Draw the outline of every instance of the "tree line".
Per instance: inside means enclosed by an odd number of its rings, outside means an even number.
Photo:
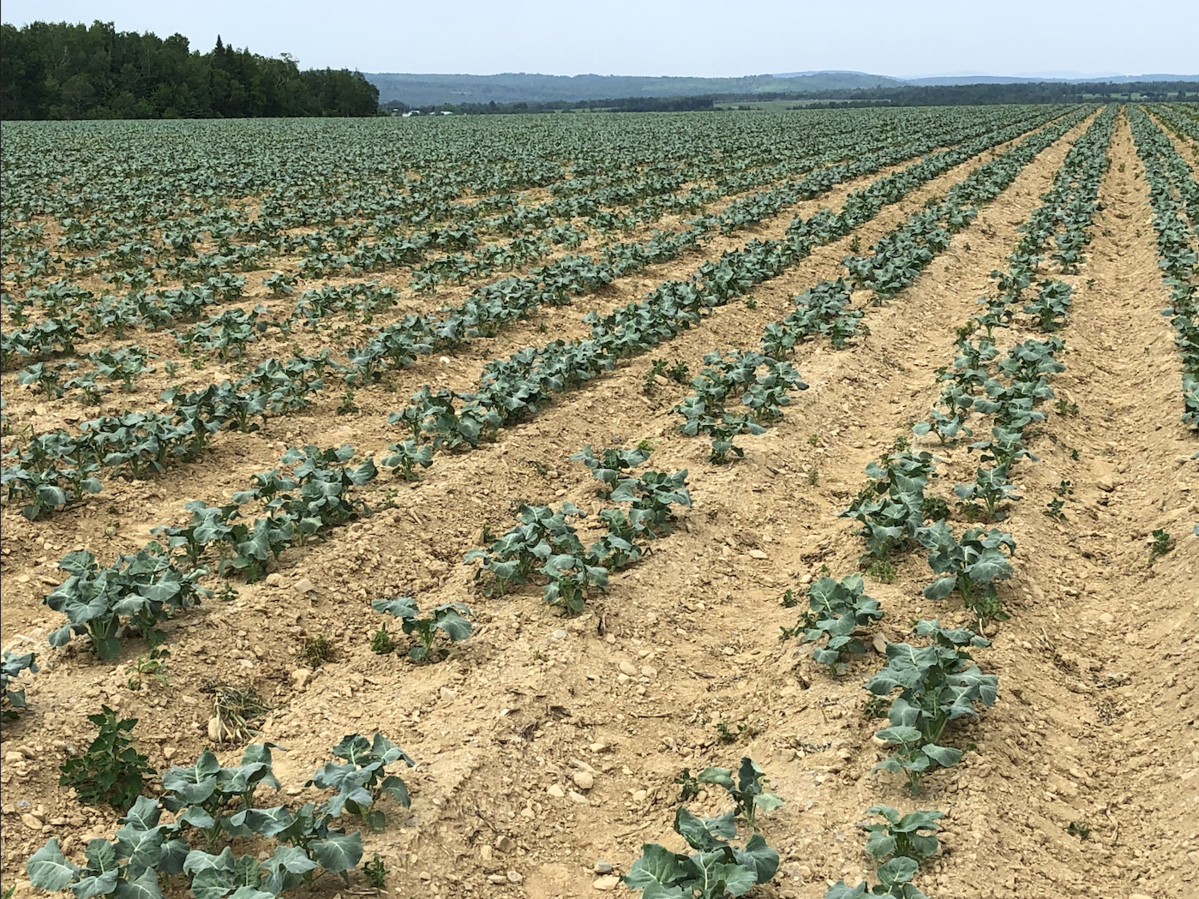
[[[112,23],[95,22],[91,25],[35,22],[20,28],[7,24],[0,25],[0,119],[131,119],[314,116],[371,116],[378,111],[378,90],[357,71],[327,69],[300,69],[296,60],[286,54],[276,59],[225,45],[219,36],[215,48],[206,54],[190,49],[188,37],[178,34],[163,39],[151,33],[118,32]]]

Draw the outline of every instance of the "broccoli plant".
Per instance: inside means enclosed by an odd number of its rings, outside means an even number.
[[[640,478],[625,478],[618,481],[610,496],[614,503],[631,503],[627,518],[634,527],[655,538],[670,533],[670,522],[675,519],[671,506],[691,507],[691,498],[686,486],[688,470],[684,469],[669,474],[650,470],[645,472]]]
[[[69,890],[79,897],[160,899],[171,877],[181,877],[193,896],[203,899],[268,899],[302,886],[310,887],[321,873],[339,874],[348,885],[348,873],[363,859],[362,834],[336,828],[335,819],[346,811],[363,815],[372,827],[386,822],[376,804],[381,795],[391,794],[407,807],[409,794],[401,779],[385,772],[386,765],[408,757],[379,734],[370,742],[356,734],[344,738],[333,752],[347,764],[327,763],[309,782],[339,791],[319,807],[311,801],[296,809],[283,805],[264,807],[255,804],[256,790],[264,785],[278,791],[280,785],[272,773],[271,744],[248,746],[239,765],[222,767],[212,752],[204,752],[192,766],[174,766],[162,775],[166,792],[158,801],[139,795],[125,814],[114,840],[93,839],[85,849],[85,864],[81,867],[65,857],[56,837],[36,852],[25,867],[34,888],[49,891]],[[235,856],[231,845],[244,838],[267,842],[265,853]],[[175,816],[172,824],[160,824],[160,805]],[[204,838],[204,849],[194,848],[190,839],[194,830]]]
[[[1004,518],[1003,505],[1010,501],[1017,501],[1021,499],[1010,479],[1008,468],[1002,464],[989,468],[977,467],[976,478],[972,484],[959,484],[954,486],[954,493],[958,500],[958,507],[965,510],[971,521],[978,514],[980,501],[985,511],[986,520],[994,522]]]
[[[728,769],[710,768],[707,772],[716,772],[706,782],[724,784],[737,799],[738,808],[713,818],[700,818],[681,806],[676,812],[674,829],[694,851],[689,853],[678,853],[658,844],[643,844],[641,857],[633,863],[623,881],[629,888],[642,890],[643,897],[702,899],[722,899],[747,893],[756,885],[769,882],[778,870],[779,854],[769,847],[761,834],[754,832],[741,847],[729,842],[737,837],[736,816],[748,805],[751,815],[754,808],[778,807],[783,801],[760,790],[761,770],[748,759],[742,759],[742,786],[751,788],[748,794],[733,785]]]
[[[410,768],[416,764],[411,757],[380,733],[376,733],[371,741],[358,734],[347,735],[332,751],[335,757],[344,760],[344,764],[329,762],[312,776],[307,784],[339,791],[320,807],[321,811],[335,817],[345,811],[363,818],[372,829],[382,829],[386,823],[386,814],[376,806],[383,796],[391,794],[405,809],[411,806],[411,800],[407,786],[400,776],[386,773],[386,767],[401,760]]]
[[[492,576],[491,587],[502,596],[511,585],[526,585],[531,574],[553,554],[566,554],[581,558],[585,553],[574,527],[566,520],[570,517],[582,517],[586,515],[572,503],[566,503],[557,511],[547,506],[532,506],[522,505],[518,511],[519,524],[491,543],[489,547],[472,549],[465,554],[464,563],[469,564],[477,559],[483,562],[475,574],[477,580],[486,571]]]
[[[876,805],[867,810],[867,814],[882,816],[886,823],[859,824],[859,827],[867,833],[866,851],[881,863],[893,857],[907,857],[919,863],[935,854],[940,846],[936,833],[939,828],[938,822],[946,816],[938,810],[926,810],[914,811],[902,816],[895,808],[884,805]]]
[[[467,606],[456,602],[444,603],[432,609],[423,618],[414,600],[408,597],[399,597],[391,600],[381,599],[372,601],[372,607],[378,612],[395,616],[401,620],[401,628],[405,634],[416,634],[420,644],[408,650],[408,657],[415,662],[435,661],[448,656],[448,650],[443,648],[433,649],[438,630],[444,633],[451,642],[458,642],[470,636],[472,627],[468,617],[471,613]]]
[[[15,654],[6,649],[3,654],[3,663],[0,669],[0,717],[4,720],[14,720],[19,717],[19,711],[27,707],[24,689],[11,686],[24,671],[35,673],[39,670],[35,660],[35,653]]]
[[[950,722],[965,717],[978,718],[977,705],[991,707],[997,698],[997,676],[983,674],[963,646],[987,646],[989,642],[967,629],[945,629],[935,620],[918,622],[916,634],[933,638],[929,646],[917,647],[904,643],[887,643],[888,665],[864,685],[874,696],[887,697],[897,689],[902,691],[891,702],[888,716],[891,726],[878,732],[877,737],[894,747],[895,753],[873,769],[906,774],[911,792],[920,793],[920,776],[935,766],[952,767],[960,761],[963,751],[938,744]]]
[[[593,564],[591,556],[579,556],[569,553],[558,553],[550,556],[539,571],[549,579],[542,598],[549,604],[562,607],[570,616],[581,612],[592,589],[605,589],[608,585],[608,570],[604,565]]]
[[[394,470],[398,469],[405,480],[412,480],[416,478],[416,466],[427,468],[432,465],[433,455],[433,448],[429,443],[419,447],[414,439],[409,439],[399,443],[389,444],[388,449],[390,454],[382,460],[382,466]]]
[[[1035,299],[1024,306],[1023,311],[1036,319],[1037,325],[1041,330],[1049,332],[1058,330],[1064,325],[1064,321],[1069,312],[1073,290],[1072,286],[1057,280],[1043,283]]]
[[[896,899],[928,899],[927,895],[909,883],[918,871],[918,864],[915,860],[905,857],[897,857],[878,867],[876,874],[880,882],[872,887],[863,881],[854,887],[848,886],[843,880],[828,889],[824,899],[867,899],[871,896],[887,896]]]
[[[762,784],[765,773],[750,757],[743,757],[734,783],[732,770],[718,767],[710,767],[701,772],[696,779],[701,783],[719,785],[725,789],[736,804],[733,814],[743,817],[750,830],[757,832],[756,817],[759,811],[769,812],[782,806],[784,801],[776,795],[765,790]]]
[[[815,641],[828,637],[825,646],[814,648],[812,656],[817,663],[829,666],[830,672],[835,675],[843,674],[850,668],[845,655],[863,655],[866,649],[858,633],[862,627],[884,617],[877,601],[863,594],[863,580],[861,575],[855,573],[838,582],[830,577],[819,578],[809,589],[809,610],[803,614],[795,627],[783,629],[781,639],[787,639],[802,633],[804,641]]]
[[[966,530],[958,542],[946,522],[942,521],[919,531],[917,538],[929,551],[928,561],[934,573],[942,576],[922,591],[928,599],[943,599],[956,590],[960,593],[967,608],[974,612],[981,626],[990,620],[1005,620],[1009,617],[1003,610],[995,583],[1011,576],[1012,568],[1002,549],[1006,548],[1009,554],[1015,551],[1015,541],[1011,535],[994,529],[985,532],[980,528]]]
[[[596,456],[590,444],[586,444],[581,451],[571,456],[569,460],[582,462],[592,473],[593,477],[600,481],[602,486],[596,493],[601,497],[609,495],[618,481],[625,476],[624,472],[636,468],[648,459],[651,451],[648,447],[639,446],[629,450],[610,448],[604,449],[600,456]]]
[[[53,647],[65,646],[74,633],[90,635],[93,649],[101,659],[110,660],[117,658],[120,647],[119,626],[123,620],[153,644],[161,642],[166,636],[154,626],[177,610],[189,608],[211,593],[196,583],[207,571],[203,567],[184,573],[177,569],[168,557],[143,550],[134,555],[122,555],[109,567],[101,568],[90,552],[80,551],[69,554],[62,559],[59,567],[71,575],[44,599],[45,605],[67,616],[68,623],[50,634],[49,641]]]

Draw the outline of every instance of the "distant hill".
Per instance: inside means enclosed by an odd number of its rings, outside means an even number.
[[[840,71],[820,71],[748,76],[732,78],[579,75],[561,76],[526,73],[508,73],[489,75],[389,73],[366,73],[365,78],[379,90],[381,104],[396,100],[413,107],[453,104],[498,104],[590,101],[617,98],[673,98],[712,95],[748,95],[764,93],[864,90],[910,86],[954,86],[978,84],[1073,83],[1109,82],[1120,83],[1179,81],[1199,81],[1199,75],[1078,76],[1074,77],[961,75],[903,79],[860,72]]]
[[[774,92],[848,90],[901,86],[903,82],[890,77],[852,72],[816,72],[787,75],[763,75],[727,78],[578,75],[564,76],[518,73],[487,75],[382,73],[365,73],[365,78],[379,89],[381,103],[397,100],[412,106],[472,103],[506,103],[598,100],[611,98],[682,97],[716,94],[749,94]]]
[[[1000,76],[978,75],[942,76],[908,79],[902,83],[918,86],[951,86],[977,84],[1071,83],[1112,83],[1116,84],[1158,82],[1199,81],[1199,75],[1149,74],[1142,75],[1102,75],[1088,76],[1080,75],[1058,76]]]

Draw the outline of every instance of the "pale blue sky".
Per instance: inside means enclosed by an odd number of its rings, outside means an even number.
[[[219,32],[226,42],[267,55],[293,53],[304,67],[348,67],[373,72],[605,74],[727,76],[832,69],[858,70],[901,77],[969,73],[1008,75],[1063,72],[1092,74],[1199,73],[1199,0],[981,0],[863,0],[839,5],[823,0],[606,0],[595,2],[448,0],[439,3],[374,0],[264,2],[127,0],[3,0],[2,21],[19,25],[35,20],[80,22],[113,21],[118,29],[188,35],[194,49],[209,50]]]

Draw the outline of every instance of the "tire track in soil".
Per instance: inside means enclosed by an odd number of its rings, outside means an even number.
[[[565,327],[578,328],[579,306],[547,308],[497,337],[477,341],[458,355],[421,357],[415,365],[394,373],[394,390],[381,383],[356,390],[355,401],[361,412],[340,415],[336,388],[329,388],[304,412],[272,417],[254,434],[220,431],[198,463],[179,465],[165,476],[137,482],[106,479],[104,492],[79,504],[74,510],[33,524],[25,521],[14,507],[4,511],[10,551],[3,556],[4,572],[22,593],[58,582],[55,565],[63,552],[79,543],[105,556],[135,548],[151,539],[150,526],[187,519],[183,503],[198,497],[210,502],[244,488],[254,473],[274,468],[287,447],[311,442],[325,446],[350,442],[360,451],[378,452],[404,436],[385,422],[388,412],[404,407],[410,394],[423,384],[462,390],[474,385],[485,363],[526,347],[543,324],[554,335]],[[662,347],[694,357],[692,368],[697,371],[701,355],[716,347],[709,333],[715,321],[746,335],[758,335],[764,323],[781,317],[791,308],[790,297],[811,283],[836,274],[854,234],[816,250],[800,266],[758,289],[761,300],[756,313],[737,303],[715,310],[709,319]],[[839,211],[849,193],[904,167],[908,162],[841,184],[825,196],[800,203],[752,228],[715,238],[702,252],[648,269],[643,274],[619,281],[601,293],[604,302],[592,305],[603,313],[639,298],[647,290],[666,279],[685,277],[704,259],[711,259],[752,239],[779,238],[795,215],[808,217],[826,206]],[[890,207],[854,232],[865,247],[975,167],[980,160],[978,156],[948,171]],[[569,410],[593,405],[590,387],[557,403],[534,422],[505,431],[496,446],[520,445],[527,434],[551,433],[537,422],[549,415],[569,417]],[[7,595],[4,602],[11,615],[3,627],[6,641],[16,629],[33,626],[22,606],[36,613],[42,593],[35,591],[19,606]],[[507,495],[538,496],[537,481],[525,474]],[[438,482],[437,471],[463,462],[442,454],[419,486]],[[596,381],[606,383],[629,366],[643,378],[651,360],[649,354]],[[984,153],[984,158],[1003,152],[1022,137]],[[142,513],[130,529],[126,526],[128,513],[137,508]],[[106,528],[115,519],[119,533],[107,537]],[[558,465],[576,467],[565,460],[574,449],[565,450]],[[481,452],[494,453],[494,446],[462,458],[471,460]],[[494,475],[485,469],[476,483]]]
[[[640,371],[630,365],[604,384],[605,407],[578,418],[593,398],[582,396],[551,413],[567,425],[561,433],[551,421],[533,422],[486,450],[449,463],[412,492],[437,492],[421,513],[404,507],[350,528],[306,554],[287,579],[309,572],[319,592],[300,598],[282,580],[243,589],[239,600],[178,621],[175,654],[225,678],[250,677],[293,704],[264,726],[264,736],[292,746],[278,766],[285,783],[293,787],[344,731],[381,727],[423,762],[411,778],[418,800],[408,825],[371,838],[403,877],[414,883],[424,867],[436,870],[433,886],[458,895],[467,882],[486,895],[590,895],[588,870],[596,855],[626,864],[642,839],[659,839],[668,830],[674,793],[668,782],[684,764],[730,763],[743,749],[713,747],[710,713],[737,719],[747,703],[770,730],[750,742],[793,803],[772,830],[836,811],[809,807],[800,782],[824,777],[830,787],[846,761],[818,756],[820,771],[804,762],[803,743],[812,715],[831,725],[840,709],[832,695],[813,705],[785,675],[794,664],[773,647],[778,624],[794,614],[775,611],[767,628],[745,616],[751,600],[765,599],[770,607],[792,575],[745,554],[757,546],[802,572],[805,554],[821,553],[822,536],[789,534],[795,507],[803,502],[763,461],[782,473],[808,460],[798,415],[810,394],[850,398],[861,388],[847,377],[804,393],[787,420],[750,448],[745,464],[693,477],[697,506],[680,532],[654,548],[654,557],[617,579],[610,595],[556,629],[536,593],[503,600],[469,599],[480,616],[476,637],[439,666],[421,669],[373,658],[364,647],[377,623],[360,600],[385,593],[395,574],[378,570],[410,557],[409,570],[423,572],[426,585],[406,577],[397,587],[423,586],[462,596],[469,574],[451,574],[482,519],[505,516],[506,496],[522,494],[533,501],[568,498],[596,507],[581,472],[541,476],[508,455],[564,458],[586,439],[604,443],[616,428],[659,436],[656,467],[671,469],[707,456],[703,443],[674,436],[669,397],[641,412]],[[156,765],[166,747],[192,755],[202,740],[204,708],[183,690],[181,701],[154,713],[158,731],[141,735]],[[1043,153],[981,216],[1013,240],[1018,207],[1045,187],[1066,149],[1061,141]],[[328,632],[342,656],[308,683],[289,683],[288,651],[305,633]],[[755,339],[762,323],[739,307],[687,334],[691,356],[710,350],[718,332]],[[30,693],[56,712],[36,713],[49,734],[76,732],[82,717],[46,678]],[[124,672],[94,665],[68,650],[46,667],[79,666],[94,673],[83,698],[120,696]],[[597,790],[586,793],[587,804],[546,796],[548,784],[568,787],[572,756],[594,767]],[[877,332],[867,346],[840,353],[848,370],[885,363],[887,341]],[[833,873],[827,862],[790,839],[787,877],[804,882],[803,864]],[[6,869],[35,841],[26,836],[4,848]],[[124,694],[123,713],[144,712],[154,698]],[[958,255],[985,230],[981,221],[955,238]],[[491,884],[509,869],[524,871],[525,886]],[[436,522],[437,505],[474,507]],[[660,714],[682,717],[689,710],[693,724],[683,728]],[[839,818],[854,821],[864,807],[857,803]],[[845,252],[842,248],[826,248],[830,267]],[[616,660],[634,664],[634,676],[619,671]],[[936,282],[940,259],[920,283]],[[822,530],[826,509],[810,509]],[[101,830],[110,822],[101,814],[91,821]],[[982,251],[957,264],[976,266]],[[479,489],[485,477],[500,485]]]

